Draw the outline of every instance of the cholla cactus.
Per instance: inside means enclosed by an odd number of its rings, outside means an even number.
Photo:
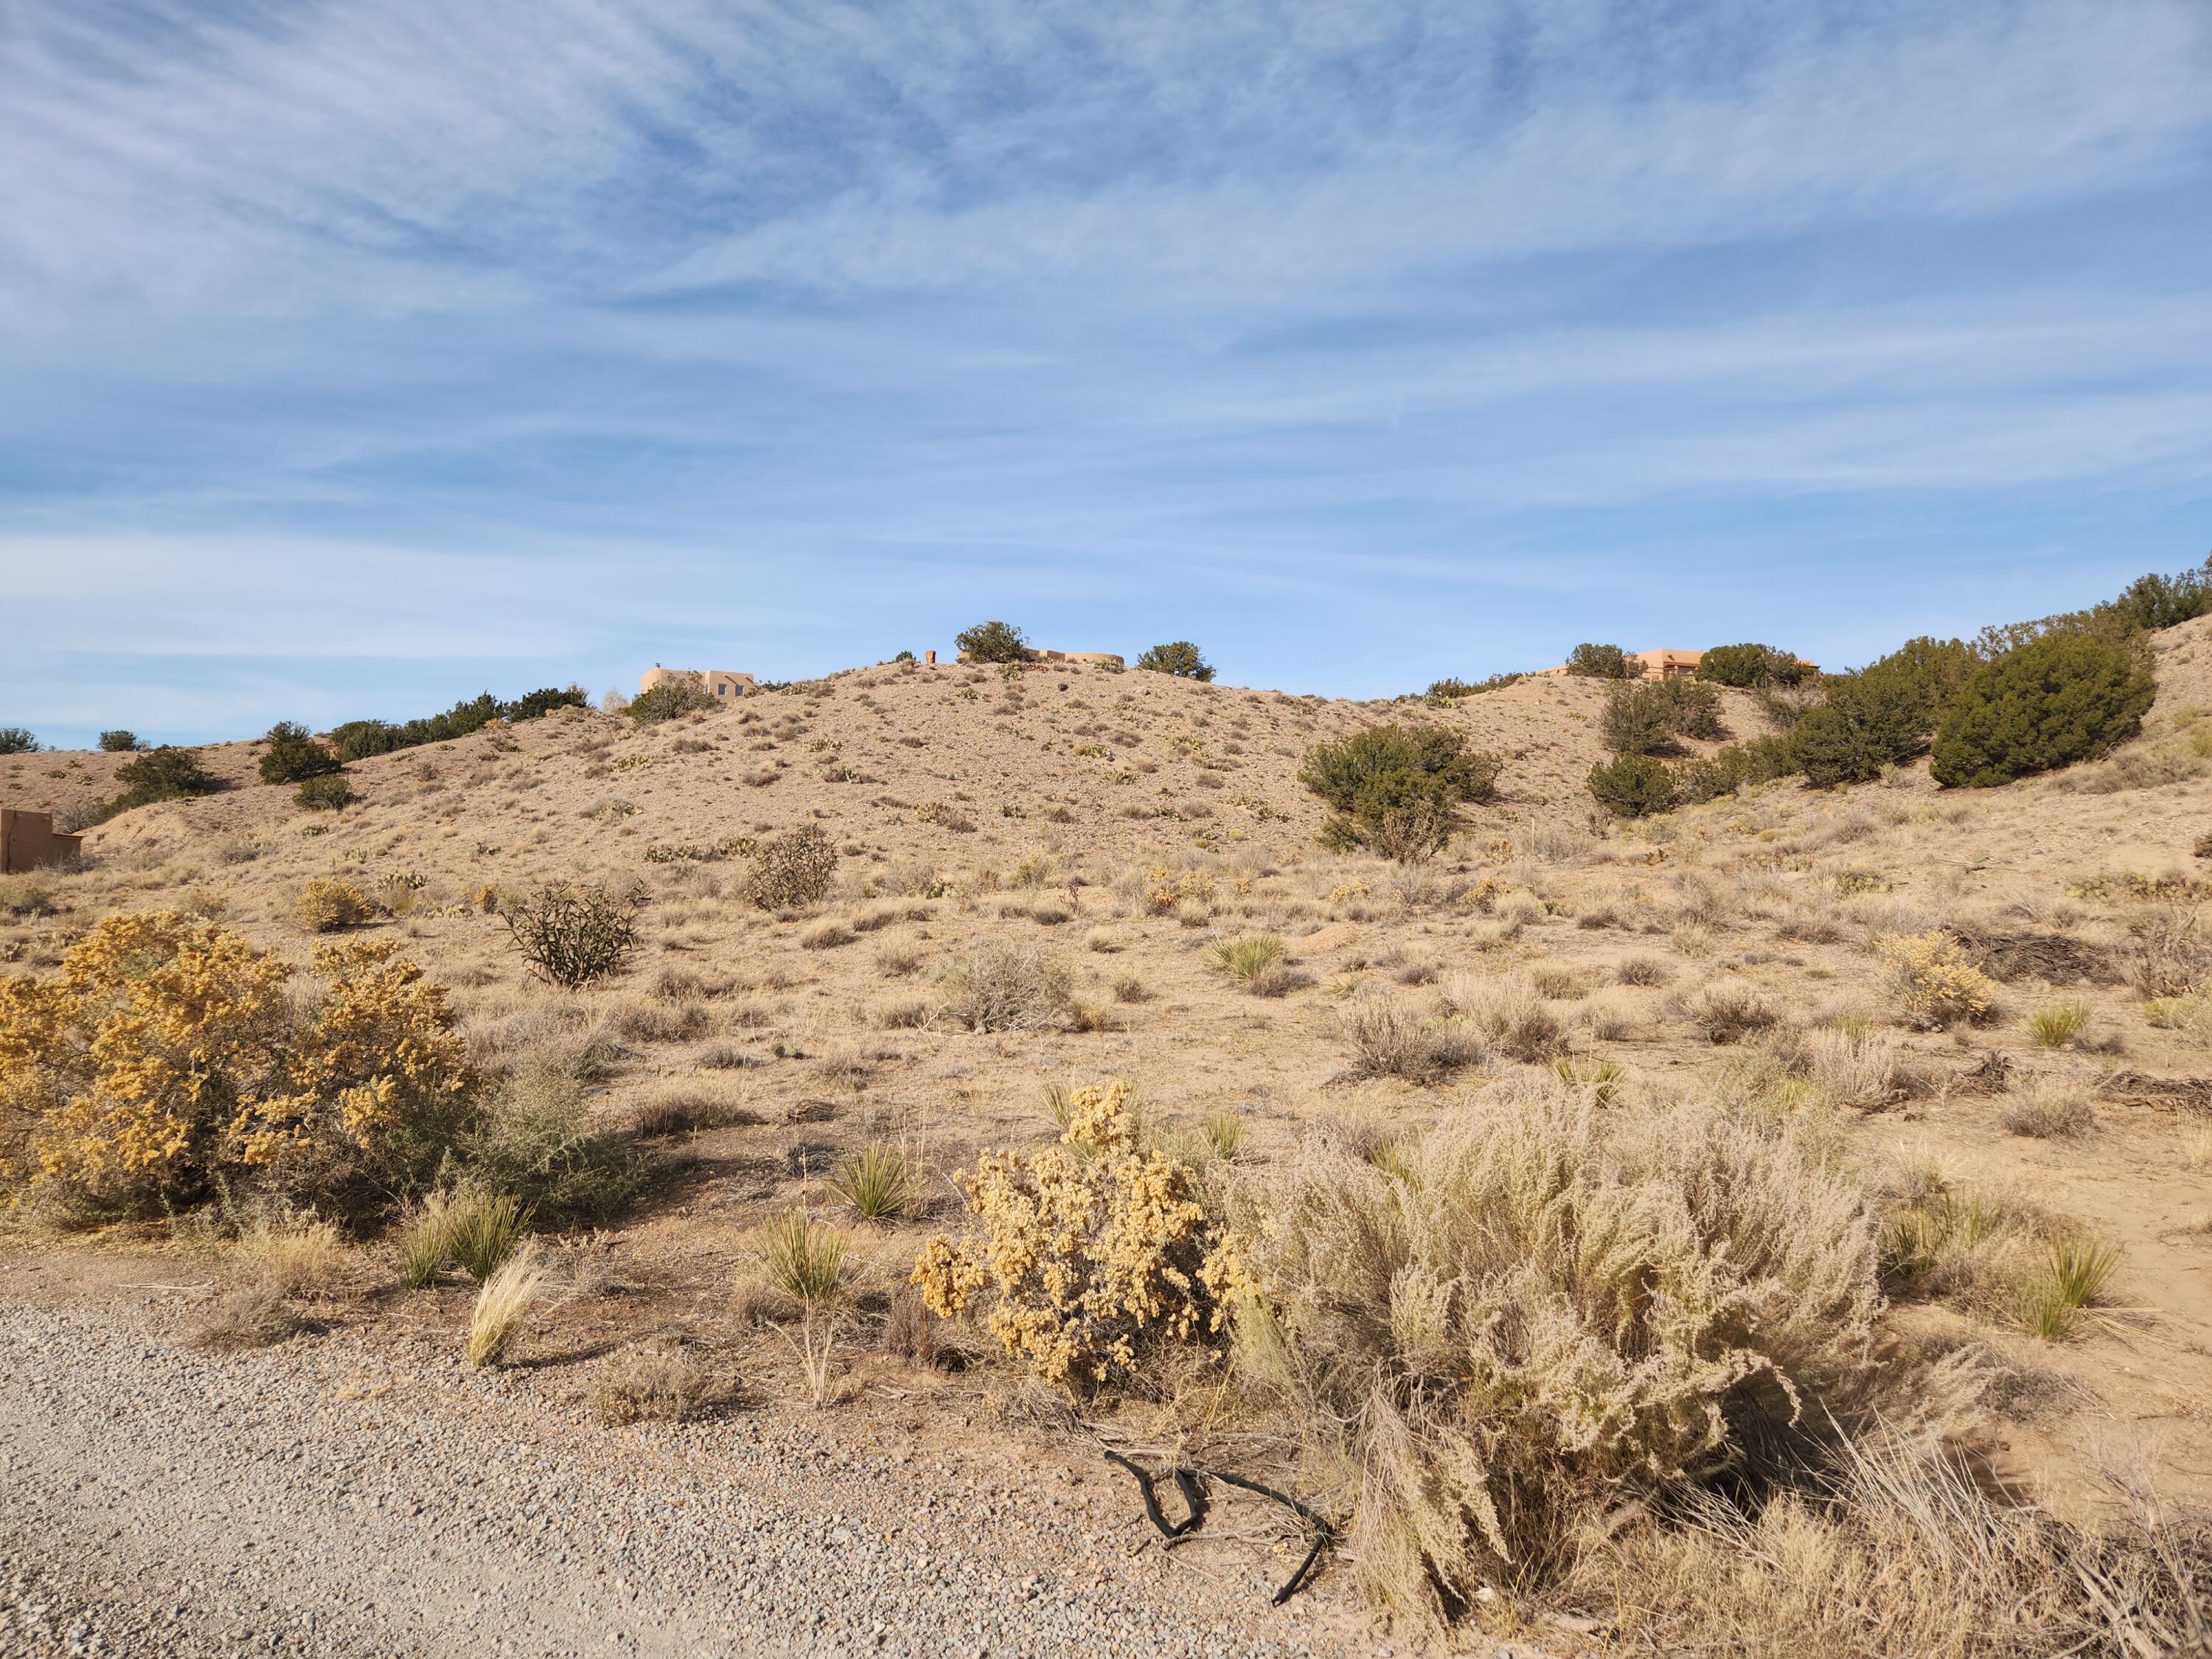
[[[920,1252],[912,1278],[932,1311],[951,1317],[988,1291],[993,1298],[986,1325],[1010,1354],[1024,1358],[1036,1376],[1061,1386],[1091,1387],[1133,1372],[1146,1340],[1218,1334],[1233,1300],[1251,1288],[1238,1255],[1195,1200],[1196,1176],[1188,1165],[1140,1148],[1123,1083],[1074,1091],[1060,1142],[1030,1157],[988,1151],[959,1182],[982,1232],[957,1242],[934,1237]]]

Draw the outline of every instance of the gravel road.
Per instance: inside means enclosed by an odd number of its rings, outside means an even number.
[[[1388,1651],[1322,1624],[1316,1599],[1268,1608],[1264,1556],[1206,1574],[1140,1550],[1132,1492],[1108,1480],[1047,1476],[1042,1492],[1011,1490],[919,1451],[860,1455],[839,1448],[834,1427],[738,1412],[706,1424],[603,1430],[519,1374],[469,1372],[443,1347],[385,1334],[340,1332],[221,1358],[180,1352],[134,1310],[0,1304],[0,1654],[131,1656],[694,1655],[752,1654],[1231,1656]]]

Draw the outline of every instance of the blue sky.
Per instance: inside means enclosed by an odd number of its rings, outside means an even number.
[[[798,677],[934,645],[988,616],[1072,649],[1197,638],[1231,682],[1364,696],[1556,660],[1582,638],[1692,647],[1757,636],[1838,665],[1905,638],[2074,606],[2212,549],[2212,8],[2200,0],[1352,4],[684,0],[16,0],[0,19],[0,720],[72,743],[107,725],[179,741],[439,708],[483,688],[626,684],[653,660]]]

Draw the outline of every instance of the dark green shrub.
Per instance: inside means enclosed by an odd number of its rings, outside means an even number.
[[[1644,665],[1629,657],[1618,645],[1585,642],[1575,647],[1565,665],[1567,672],[1574,676],[1612,679],[1628,679],[1643,678]]]
[[[1761,783],[1790,775],[1799,769],[1792,744],[1787,737],[1770,735],[1724,747],[1708,757],[1686,760],[1674,769],[1673,776],[1678,804],[1697,804],[1735,793],[1740,787]]]
[[[897,664],[914,664],[919,660],[912,650],[903,649],[895,654],[890,660]]]
[[[1614,686],[1608,694],[1599,726],[1603,742],[1616,752],[1654,756],[1680,752],[1679,738],[1686,736],[1710,741],[1724,734],[1719,718],[1719,696],[1712,686],[1689,678],[1626,683]]]
[[[0,755],[38,752],[40,745],[34,734],[27,728],[17,726],[0,726]]]
[[[343,763],[430,743],[448,741],[480,730],[495,718],[513,722],[538,718],[557,708],[588,708],[588,701],[580,689],[573,685],[562,690],[543,687],[510,702],[500,702],[488,690],[476,698],[459,702],[449,712],[397,724],[373,719],[346,722],[334,728],[329,737],[329,748]]]
[[[639,943],[635,912],[641,897],[637,890],[618,893],[605,888],[550,884],[501,908],[514,943],[538,976],[549,982],[573,989],[617,971],[625,965]]]
[[[190,798],[215,793],[228,786],[203,769],[195,750],[164,745],[141,753],[138,757],[118,769],[116,781],[125,786],[124,793],[106,805],[100,814],[103,819],[143,805],[165,800]]]
[[[1428,856],[1445,845],[1456,826],[1459,804],[1493,799],[1502,763],[1496,756],[1469,749],[1464,734],[1440,728],[1386,724],[1315,746],[1304,759],[1298,779],[1339,814],[1323,830],[1325,842],[1337,848],[1362,846],[1408,863]]]
[[[638,725],[649,725],[717,706],[716,700],[696,678],[681,677],[659,684],[630,700],[624,712]]]
[[[955,640],[957,650],[975,663],[1025,663],[1035,656],[1019,629],[1000,621],[988,621],[959,632]]]
[[[294,799],[301,806],[313,810],[340,811],[359,799],[343,771],[314,777],[303,781],[295,792]]]
[[[103,731],[99,736],[99,748],[105,752],[135,752],[143,746],[135,733],[126,729]]]
[[[1587,788],[1601,806],[1618,817],[1638,818],[1669,811],[1677,802],[1673,773],[1662,762],[1644,755],[1624,752],[1610,762],[1595,764],[1587,777]]]
[[[1419,699],[1431,706],[1449,706],[1464,698],[1492,692],[1524,679],[1527,676],[1520,672],[1493,674],[1479,682],[1468,682],[1455,678],[1446,678],[1432,682]]]
[[[399,747],[398,728],[383,720],[372,719],[345,722],[333,728],[327,737],[327,746],[340,763],[349,763],[392,751]]]
[[[2087,634],[2051,635],[2008,653],[1977,672],[1947,711],[1935,744],[1931,774],[1944,787],[1993,787],[2086,758],[2136,734],[2155,695],[2155,683],[2139,650]]]
[[[1759,643],[1746,643],[1713,647],[1704,653],[1696,672],[1695,678],[1740,689],[1757,689],[1777,685],[1793,686],[1801,683],[1813,670],[1793,653]]]
[[[1888,766],[1904,764],[1926,750],[1942,714],[1976,667],[1976,654],[1964,641],[1922,636],[1853,674],[1830,678],[1825,699],[1798,719],[1790,733],[1801,769],[1816,787],[1873,781]]]
[[[771,841],[759,849],[744,887],[745,896],[758,908],[772,911],[803,908],[817,902],[828,891],[838,859],[836,847],[829,835],[817,825],[807,824]]]
[[[279,721],[266,734],[267,747],[259,761],[259,778],[264,784],[296,783],[339,772],[343,763],[329,750],[315,741],[307,729],[293,722]]]
[[[644,1186],[644,1162],[629,1139],[598,1121],[586,1083],[573,1068],[551,1060],[532,1058],[519,1066],[485,1101],[481,1115],[459,1139],[454,1152],[467,1189],[514,1200],[538,1227],[573,1226],[605,1221],[625,1208]]]
[[[1136,664],[1138,669],[1161,672],[1204,682],[1212,682],[1216,671],[1205,661],[1198,647],[1189,641],[1179,641],[1154,646],[1140,654]]]

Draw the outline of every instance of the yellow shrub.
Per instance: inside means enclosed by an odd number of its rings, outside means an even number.
[[[1955,939],[1938,930],[1919,933],[1887,935],[1877,940],[1875,949],[1892,966],[1890,990],[1906,1024],[1918,1030],[1942,1030],[1960,1020],[1978,1022],[1987,1018],[1996,1004],[1996,986],[1972,962]]]
[[[956,1242],[934,1237],[921,1250],[912,1277],[929,1309],[945,1317],[957,1315],[986,1290],[994,1294],[987,1325],[1011,1354],[1024,1358],[1036,1376],[1055,1384],[1087,1387],[1134,1370],[1143,1341],[1220,1330],[1228,1301],[1249,1285],[1236,1252],[1194,1198],[1196,1177],[1191,1169],[1156,1152],[1139,1152],[1124,1084],[1079,1088],[1068,1097],[1066,1126],[1060,1142],[1030,1157],[987,1151],[959,1181],[982,1234]]]
[[[289,966],[256,952],[234,932],[173,912],[108,916],[66,952],[59,977],[0,979],[0,1181],[52,1180],[105,1207],[149,1208],[163,1201],[193,1201],[224,1177],[264,1174],[272,1179],[380,1152],[410,1125],[465,1101],[474,1082],[443,994],[384,943],[352,942],[319,950],[314,965],[327,984],[320,1003],[302,1010],[289,996]]]
[[[1174,871],[1162,866],[1151,870],[1145,885],[1145,896],[1147,910],[1155,915],[1166,915],[1186,903],[1211,904],[1217,890],[1212,877],[1199,870]]]
[[[374,907],[358,888],[349,883],[319,878],[308,881],[297,901],[296,915],[300,927],[312,933],[328,933],[364,923],[374,915]]]

